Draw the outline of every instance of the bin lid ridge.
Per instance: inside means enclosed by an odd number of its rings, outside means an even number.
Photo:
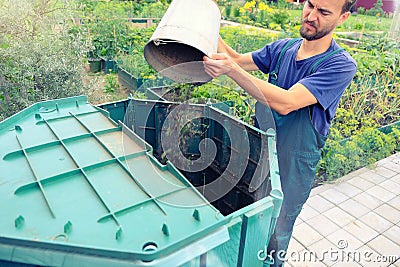
[[[39,249],[59,251],[61,253],[73,252],[138,260],[151,260],[175,251],[214,232],[226,223],[226,219],[170,164],[162,165],[153,158],[150,145],[124,126],[111,120],[105,111],[91,105],[85,97],[59,99],[38,103],[28,108],[0,123],[0,143],[5,144],[0,149],[0,258],[10,252],[3,247],[10,244],[16,247],[32,246]],[[179,206],[170,199],[179,199],[185,205]],[[153,246],[150,251],[147,246]]]

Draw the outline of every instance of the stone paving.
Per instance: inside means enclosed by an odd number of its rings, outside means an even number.
[[[322,185],[313,189],[310,197],[304,206],[302,211],[296,221],[292,239],[290,243],[287,255],[288,263],[285,265],[294,267],[301,266],[330,266],[339,267],[353,266],[357,267],[364,266],[383,266],[400,267],[400,152],[378,162],[374,166],[360,169],[339,179],[335,183]]]

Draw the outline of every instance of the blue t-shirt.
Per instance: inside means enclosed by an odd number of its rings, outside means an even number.
[[[288,89],[297,83],[301,83],[314,95],[318,102],[317,104],[311,106],[312,118],[312,123],[316,130],[324,136],[328,135],[331,122],[334,116],[341,97],[343,93],[353,78],[357,69],[356,62],[347,52],[343,51],[338,53],[318,64],[312,73],[308,75],[309,71],[315,62],[334,50],[340,49],[339,45],[333,40],[328,50],[321,54],[301,60],[296,60],[297,52],[302,41],[300,38],[289,48],[281,59],[277,84],[281,88]],[[252,57],[254,62],[262,72],[268,73],[274,70],[281,50],[290,39],[283,39],[267,45],[259,50],[252,52]]]

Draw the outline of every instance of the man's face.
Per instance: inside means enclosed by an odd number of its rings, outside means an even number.
[[[332,33],[335,28],[342,23],[348,16],[347,12],[342,15],[342,9],[345,0],[331,1],[333,0],[307,0],[304,5],[302,16],[302,24],[300,29],[300,33],[303,38],[310,41],[319,39],[327,35]]]

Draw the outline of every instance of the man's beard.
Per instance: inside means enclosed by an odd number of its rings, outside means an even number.
[[[315,32],[311,34],[308,34],[306,29],[305,29],[304,25],[301,26],[300,31],[300,35],[305,39],[309,41],[317,40],[325,36],[331,32],[334,28],[335,27],[327,28],[326,28],[319,30],[316,26],[314,22],[311,22],[304,18],[303,23],[307,23],[314,27],[315,28]]]

